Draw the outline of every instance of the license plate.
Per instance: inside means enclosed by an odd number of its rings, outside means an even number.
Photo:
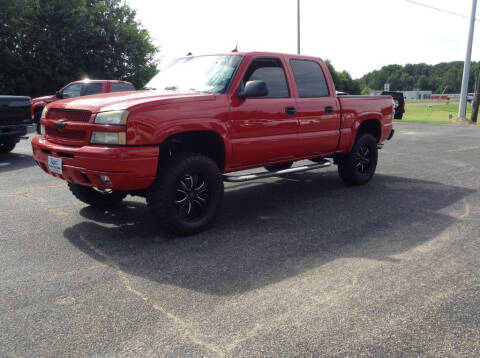
[[[63,159],[50,156],[48,156],[48,166],[51,172],[59,174],[62,174],[62,160]]]

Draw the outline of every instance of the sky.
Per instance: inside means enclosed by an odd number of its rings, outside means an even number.
[[[388,64],[425,63],[432,64],[465,59],[469,19],[423,7],[404,0],[301,0],[301,54],[330,59],[337,70],[346,70],[355,78]],[[297,0],[127,0],[130,6],[137,10],[137,17],[160,48],[160,57],[162,65],[191,51],[194,55],[230,52],[238,42],[238,51],[265,51],[297,53]],[[425,4],[468,16],[470,15],[472,0],[414,0]],[[480,61],[480,22],[476,22],[477,32],[474,38],[472,60]]]

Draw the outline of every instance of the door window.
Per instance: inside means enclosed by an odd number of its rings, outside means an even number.
[[[135,89],[133,85],[125,83],[112,83],[111,86],[111,92],[115,92],[130,91],[135,91]]]
[[[81,95],[84,96],[91,95],[95,94],[102,93],[102,87],[103,87],[102,83],[89,83],[85,84]]]
[[[261,58],[259,59],[255,59],[250,65],[244,77],[243,84],[244,85],[249,81],[260,80],[265,82],[268,90],[268,95],[263,98],[286,98],[290,97],[286,77],[281,61],[275,58]]]
[[[62,92],[62,98],[66,99],[67,98],[71,98],[80,96],[82,90],[83,84],[79,83],[75,84],[73,84],[65,88]]]
[[[329,96],[328,88],[324,74],[320,66],[317,62],[306,60],[292,60],[290,61],[297,86],[299,97],[303,98],[324,97]]]

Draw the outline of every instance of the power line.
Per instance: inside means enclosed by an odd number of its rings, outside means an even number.
[[[415,1],[411,0],[405,0],[403,1],[407,2],[420,6],[431,9],[441,12],[456,16],[461,17],[467,19],[469,19],[469,17],[465,15],[461,14],[451,11],[435,7],[430,5]],[[480,22],[479,20],[475,19],[476,22]]]

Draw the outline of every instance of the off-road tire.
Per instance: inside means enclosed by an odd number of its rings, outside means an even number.
[[[160,165],[156,180],[147,191],[147,205],[154,219],[163,229],[180,236],[191,235],[205,230],[212,222],[217,214],[223,199],[224,187],[223,180],[220,170],[213,160],[203,155],[195,153],[178,153]]]
[[[78,184],[68,183],[69,189],[76,198],[81,201],[93,207],[101,209],[108,209],[113,207],[120,203],[127,195],[127,193],[122,191],[103,191],[87,186],[80,185]]]
[[[265,166],[265,168],[267,171],[274,172],[276,171],[288,169],[292,167],[293,163],[294,162],[286,162],[284,163],[276,164]]]
[[[363,185],[369,182],[375,173],[378,157],[378,150],[376,140],[370,133],[364,133],[359,135],[350,153],[341,156],[337,158],[338,166],[338,172],[341,179],[348,185]]]
[[[17,143],[15,142],[0,142],[0,154],[6,154],[12,151],[15,147]]]

